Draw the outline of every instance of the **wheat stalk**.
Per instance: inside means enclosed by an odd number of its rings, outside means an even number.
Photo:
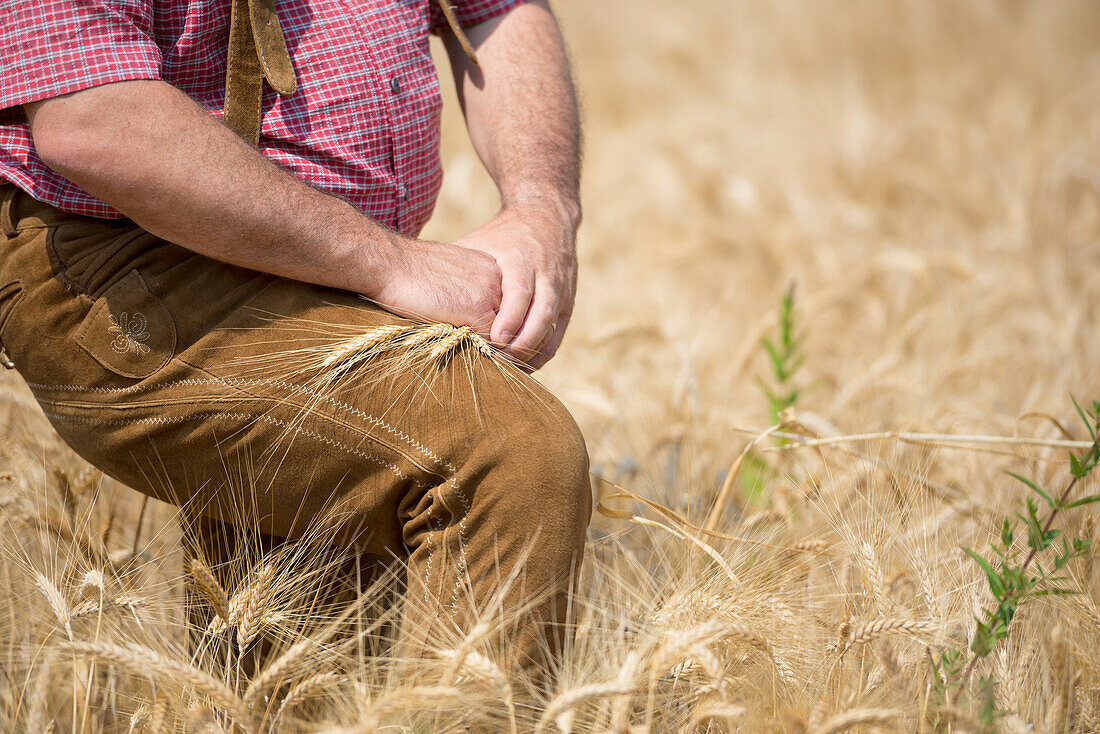
[[[28,732],[46,731],[47,727],[53,724],[52,719],[47,723],[48,706],[49,702],[48,695],[51,689],[51,675],[53,671],[52,656],[47,654],[43,658],[32,684],[27,705],[27,714],[25,718],[25,725]]]

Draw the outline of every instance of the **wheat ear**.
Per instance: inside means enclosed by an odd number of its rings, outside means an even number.
[[[275,575],[275,565],[268,563],[261,568],[247,588],[241,592],[241,601],[238,607],[239,611],[239,616],[236,620],[239,647],[242,651],[258,634],[265,611],[272,598],[274,592],[273,583]]]
[[[697,707],[691,717],[691,726],[697,726],[709,720],[720,719],[731,721],[744,717],[748,709],[744,706],[722,702],[712,702]]]
[[[564,691],[554,698],[546,708],[536,728],[536,734],[544,730],[548,722],[552,720],[564,734],[570,734],[575,716],[575,710],[587,702],[595,699],[612,697],[617,699],[630,696],[637,688],[637,671],[642,659],[641,653],[637,650],[632,650],[627,656],[620,669],[619,674],[614,682],[581,685]],[[619,718],[613,714],[613,718]]]
[[[229,599],[224,589],[208,566],[200,559],[196,557],[191,557],[188,567],[197,589],[214,610],[216,614],[224,620],[229,621]]]
[[[133,612],[138,608],[148,606],[148,601],[132,595],[120,595],[113,599],[106,598],[102,599],[90,599],[73,606],[70,613],[71,618],[75,619],[111,609],[126,609]]]
[[[98,593],[101,597],[105,592],[106,582],[102,571],[97,569],[93,569],[86,572],[82,578],[77,591],[79,597],[85,597],[89,595]]]
[[[425,701],[441,702],[450,699],[460,699],[464,693],[457,688],[444,686],[413,686],[394,690],[380,698],[370,706],[360,731],[372,732],[377,729],[381,718],[389,714],[409,708],[423,706]]]
[[[398,338],[416,328],[410,325],[388,324],[370,329],[362,334],[339,343],[334,346],[322,362],[321,367],[325,369],[351,361],[360,361],[390,345]]]
[[[187,685],[209,698],[236,722],[241,728],[250,733],[255,731],[248,708],[226,685],[201,669],[168,658],[149,648],[133,644],[125,645],[99,641],[80,641],[67,643],[65,649],[123,667],[138,675],[155,676]]]
[[[429,361],[435,363],[443,363],[451,353],[459,348],[468,341],[468,336],[472,333],[469,327],[462,327],[460,328],[453,328],[449,333],[434,344],[428,356]]]
[[[866,589],[870,591],[875,603],[876,608],[882,611],[886,602],[885,579],[883,572],[871,543],[864,541],[859,545],[859,557],[860,567],[863,572]]]
[[[586,684],[569,689],[556,696],[546,709],[537,727],[536,732],[544,731],[547,723],[552,720],[556,722],[563,733],[568,734],[571,730],[571,717],[563,717],[589,701],[609,697],[630,695],[637,687],[633,684],[612,683],[606,683]]]
[[[146,703],[141,705],[131,717],[129,731],[133,734],[140,733],[159,734],[164,731],[170,702],[166,696],[159,695],[152,704]]]
[[[276,686],[299,659],[312,649],[315,644],[314,638],[304,637],[288,649],[260,673],[249,685],[244,695],[244,700],[249,706],[254,705],[265,692]]]
[[[872,621],[851,631],[851,635],[840,644],[840,655],[842,656],[853,646],[871,642],[884,635],[891,634],[923,635],[930,634],[936,630],[936,624],[930,621],[918,620],[912,620],[901,618],[887,618]]]
[[[316,674],[301,681],[291,688],[282,701],[273,720],[272,730],[275,730],[275,726],[286,712],[292,709],[323,688],[340,682],[343,677],[333,672],[329,671]]]
[[[1055,625],[1049,636],[1049,654],[1053,692],[1048,703],[1044,721],[1047,731],[1064,733],[1070,720],[1072,683],[1070,671],[1070,652],[1060,623]]]
[[[851,710],[835,715],[826,721],[819,727],[813,730],[813,734],[837,734],[863,724],[885,725],[902,716],[902,712],[894,709],[870,708]]]
[[[39,571],[34,571],[36,585],[46,599],[58,622],[63,625],[70,642],[73,638],[71,624],[71,610],[69,604],[61,591],[51,580]]]

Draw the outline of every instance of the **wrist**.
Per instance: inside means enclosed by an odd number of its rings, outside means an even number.
[[[565,228],[575,232],[582,221],[582,209],[579,198],[575,192],[567,193],[551,189],[530,188],[502,195],[502,211],[529,208],[534,208],[553,218]]]
[[[370,298],[378,298],[389,283],[393,281],[396,271],[401,265],[403,256],[415,241],[391,231],[364,217],[365,221],[358,236],[352,238],[348,246],[348,258],[345,271],[349,284],[347,288]]]

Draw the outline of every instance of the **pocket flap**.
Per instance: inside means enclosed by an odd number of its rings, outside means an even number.
[[[174,354],[176,339],[174,322],[166,307],[150,290],[138,271],[134,270],[106,290],[96,301],[77,332],[76,339],[79,346],[105,367],[122,376],[141,379],[149,376],[165,365]]]

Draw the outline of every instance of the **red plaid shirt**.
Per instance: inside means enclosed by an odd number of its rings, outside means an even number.
[[[431,213],[442,179],[439,157],[439,86],[429,49],[429,33],[445,22],[434,0],[278,0],[278,11],[298,79],[298,93],[284,99],[265,86],[260,151],[305,181],[347,199],[376,220],[407,234],[417,234]],[[21,105],[111,82],[140,79],[161,79],[180,89],[217,118],[223,115],[230,0],[0,0],[0,176],[42,201],[68,211],[106,219],[123,216],[44,165],[36,153]],[[461,24],[474,26],[526,0],[453,0]]]

